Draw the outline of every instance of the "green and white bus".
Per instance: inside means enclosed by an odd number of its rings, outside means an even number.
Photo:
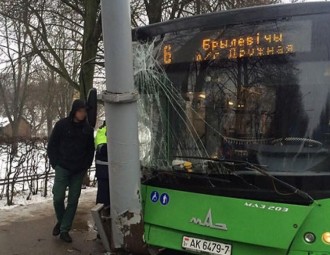
[[[134,31],[134,41],[153,42],[155,46],[154,55],[160,63],[173,88],[185,101],[177,108],[167,101],[167,126],[168,155],[174,166],[154,171],[154,175],[142,183],[144,222],[144,237],[147,245],[194,253],[228,255],[330,255],[330,31],[330,2],[277,5],[232,10],[180,19],[139,28]]]

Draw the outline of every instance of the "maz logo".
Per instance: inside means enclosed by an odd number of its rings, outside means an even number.
[[[202,226],[216,229],[223,230],[227,231],[227,225],[222,223],[214,223],[213,225],[212,214],[211,209],[209,209],[207,214],[203,222],[202,221],[201,219],[194,217],[190,220],[190,223],[196,224]]]

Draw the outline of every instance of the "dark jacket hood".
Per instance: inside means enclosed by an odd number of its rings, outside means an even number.
[[[77,99],[72,103],[72,107],[69,115],[70,119],[73,119],[74,116],[77,111],[82,108],[86,108],[86,109],[88,108],[87,105],[84,100],[78,99]]]

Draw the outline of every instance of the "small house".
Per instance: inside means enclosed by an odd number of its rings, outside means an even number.
[[[21,117],[19,120],[17,137],[26,138],[31,138],[31,134],[32,128],[30,124],[25,118]],[[9,121],[9,119],[5,117],[0,117],[0,137],[11,137],[13,136],[12,125]]]

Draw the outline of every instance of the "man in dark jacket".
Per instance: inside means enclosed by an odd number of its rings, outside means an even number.
[[[87,112],[87,108],[85,102],[78,99],[73,102],[71,111],[68,117],[60,120],[56,123],[49,139],[47,151],[51,166],[55,169],[55,179],[53,189],[53,203],[57,219],[57,223],[52,231],[54,236],[60,235],[61,239],[67,242],[73,242],[69,234],[76,211],[81,191],[81,187],[85,173],[92,163],[94,155],[94,143],[93,130],[86,120]],[[64,204],[66,188],[69,187],[67,206]]]

